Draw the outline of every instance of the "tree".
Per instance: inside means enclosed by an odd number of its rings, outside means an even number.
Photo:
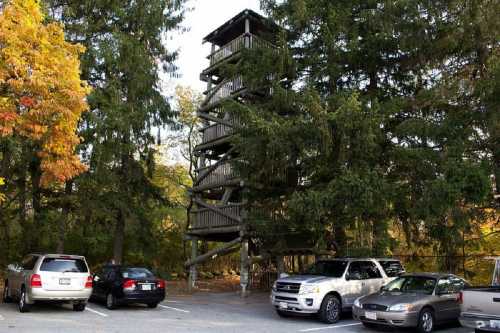
[[[52,0],[47,2],[54,19],[64,23],[70,37],[83,44],[87,50],[82,57],[82,75],[94,89],[89,98],[90,111],[83,119],[79,134],[85,139],[80,151],[89,166],[89,170],[75,181],[80,213],[89,222],[104,222],[114,228],[113,257],[116,262],[122,262],[124,250],[127,225],[137,222],[142,224],[146,230],[149,223],[147,212],[154,205],[166,205],[166,200],[151,180],[155,165],[155,136],[151,133],[166,126],[173,126],[175,114],[161,90],[160,72],[170,69],[176,54],[167,50],[165,44],[165,33],[178,27],[183,17],[183,0],[127,1],[83,1],[77,0],[64,1]]]
[[[2,92],[0,103],[0,134],[3,140],[9,137],[24,141],[24,144],[35,151],[42,173],[40,181],[46,185],[52,181],[63,182],[83,172],[85,168],[75,153],[75,148],[81,142],[76,132],[78,122],[82,114],[88,108],[85,98],[90,91],[85,82],[80,79],[79,57],[85,49],[80,45],[66,42],[62,26],[56,23],[43,24],[44,17],[38,0],[12,0],[5,5],[0,16],[0,42],[2,46],[0,53],[0,88]],[[4,151],[2,159],[8,159],[9,154]],[[4,175],[7,170],[1,170]]]
[[[387,229],[394,221],[416,240],[420,234],[440,254],[455,255],[466,233],[480,215],[479,205],[488,205],[492,188],[488,177],[494,173],[496,133],[482,125],[486,115],[492,119],[485,104],[494,101],[473,93],[485,90],[469,90],[468,79],[481,72],[482,64],[493,63],[498,50],[496,21],[484,13],[493,13],[499,4],[489,1],[476,2],[470,7],[468,1],[442,2],[412,1],[324,1],[300,0],[278,1],[262,1],[264,9],[288,30],[281,40],[281,52],[256,52],[239,66],[246,75],[246,81],[263,86],[265,73],[274,73],[273,93],[268,100],[236,107],[245,125],[236,141],[243,161],[240,170],[251,185],[248,192],[252,220],[262,226],[261,239],[271,238],[270,244],[286,243],[292,233],[312,232],[320,241],[315,245],[326,247],[331,239],[339,253],[382,255],[390,253],[393,242]],[[492,91],[496,90],[492,80],[483,76]],[[357,253],[348,250],[350,244],[356,244]],[[483,44],[477,45],[479,30]],[[449,270],[455,264],[445,263]],[[470,27],[461,31],[457,26]],[[470,87],[478,86],[474,79]]]

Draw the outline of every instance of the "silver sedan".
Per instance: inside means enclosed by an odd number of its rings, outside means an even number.
[[[418,273],[416,274],[405,274],[381,288],[379,292],[357,299],[353,306],[353,317],[368,327],[372,327],[381,325],[399,327],[416,327],[420,333],[431,333],[437,323],[457,321],[460,314],[459,293],[468,283],[456,275],[433,273]]]

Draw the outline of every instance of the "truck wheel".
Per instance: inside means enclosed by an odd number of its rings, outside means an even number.
[[[420,333],[430,333],[433,331],[434,327],[435,320],[434,319],[434,314],[432,310],[428,308],[424,308],[420,313],[418,322],[417,331]]]
[[[326,295],[323,300],[320,308],[319,315],[320,320],[326,323],[331,324],[338,322],[340,318],[341,312],[341,302],[337,296],[331,295]]]
[[[23,313],[29,312],[31,307],[30,305],[26,303],[26,292],[24,286],[21,291],[21,294],[19,299],[18,306],[20,312]]]
[[[77,302],[79,303],[74,303],[73,306],[73,311],[75,311],[80,312],[85,310],[86,304],[83,302]]]
[[[283,318],[287,318],[290,317],[290,314],[285,311],[280,310],[276,310],[276,312],[279,316]]]
[[[3,299],[3,303],[11,303],[12,301],[12,299],[9,294],[10,293],[9,290],[8,281],[6,281],[4,287],[2,301]]]
[[[106,299],[106,308],[110,310],[116,309],[117,305],[115,296],[111,293],[108,293]]]

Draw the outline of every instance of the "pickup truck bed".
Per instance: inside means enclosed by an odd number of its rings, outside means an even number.
[[[500,332],[500,287],[493,287],[478,287],[465,289],[462,294],[462,300],[460,321],[462,325],[466,327],[475,328],[477,332]]]

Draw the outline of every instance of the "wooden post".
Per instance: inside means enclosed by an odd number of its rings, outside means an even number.
[[[247,297],[248,295],[249,280],[250,268],[249,262],[248,239],[244,238],[242,241],[240,251],[240,258],[241,262],[240,271],[240,279],[241,293],[241,297]]]
[[[197,275],[197,271],[196,264],[192,264],[189,268],[188,290],[189,292],[193,291],[196,285]],[[191,261],[193,261],[196,259],[198,250],[198,237],[192,237],[191,242]]]

